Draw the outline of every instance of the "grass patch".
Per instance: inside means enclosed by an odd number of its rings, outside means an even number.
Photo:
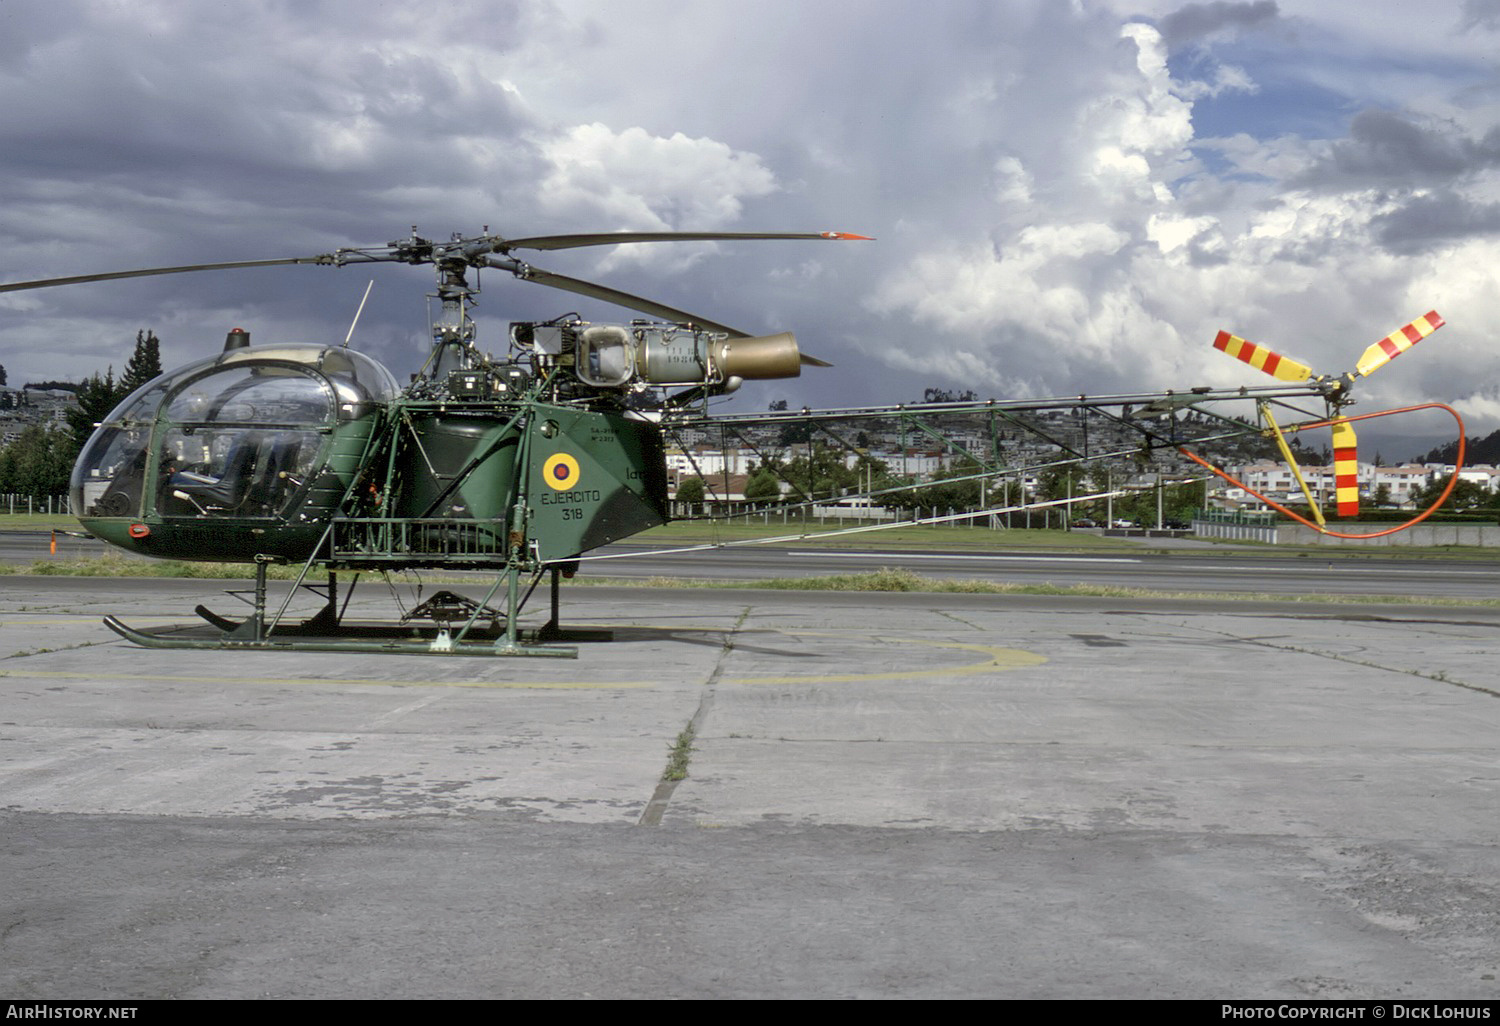
[[[694,748],[695,732],[691,724],[680,732],[675,741],[669,748],[668,764],[663,774],[663,780],[674,782],[686,779],[689,761]]]
[[[1500,607],[1500,599],[1468,599],[1425,596],[1334,594],[1284,594],[1245,592],[1189,592],[1103,585],[1022,584],[987,580],[927,577],[902,568],[882,568],[867,572],[806,577],[786,577],[751,580],[713,580],[665,576],[625,578],[579,576],[572,583],[576,586],[682,589],[871,592],[916,592],[940,594],[979,594],[1136,599],[1169,599],[1181,601],[1261,601],[1363,605],[1404,605]],[[43,560],[27,566],[0,565],[0,575],[16,573],[49,576],[181,578],[244,580],[254,576],[249,564],[160,561],[109,555],[87,560]],[[271,565],[267,576],[273,580],[295,580],[300,570],[300,565]],[[421,579],[427,584],[473,582],[474,577],[424,573]]]
[[[1285,594],[1250,592],[1197,592],[1100,585],[1023,584],[988,580],[926,577],[906,569],[886,567],[866,572],[805,577],[786,577],[746,580],[720,580],[662,576],[640,578],[579,575],[572,586],[677,589],[891,592],[1016,595],[1195,601],[1248,601],[1361,605],[1416,605],[1440,607],[1500,607],[1500,600],[1410,595],[1318,594]],[[27,574],[46,576],[167,578],[246,580],[255,577],[251,564],[151,560],[111,554],[84,560],[40,560],[28,565],[0,564],[0,575]],[[426,584],[471,583],[481,575],[423,572],[420,579]],[[270,565],[267,578],[282,581],[296,580],[301,565]]]
[[[680,521],[647,530],[633,537],[631,542],[663,547],[765,540],[797,535],[806,530],[806,536],[789,538],[783,545],[807,545],[846,550],[887,549],[909,551],[1081,551],[1142,553],[1168,551],[1157,538],[1105,536],[1087,531],[1013,528],[1000,530],[940,525],[889,529],[855,534],[836,534],[838,527],[831,522],[827,526],[773,523],[767,524],[736,522]],[[1469,559],[1494,555],[1495,549],[1476,546],[1446,545],[1431,546],[1379,545],[1292,544],[1190,537],[1186,540],[1205,544],[1191,550],[1194,556],[1233,558],[1237,550],[1254,549],[1258,556],[1336,560],[1384,558],[1442,558]]]
[[[238,562],[229,563],[157,560],[110,553],[99,557],[75,560],[46,559],[23,565],[0,564],[0,575],[13,574],[48,576],[138,578],[172,578],[246,581],[255,579],[254,564]],[[423,584],[471,584],[478,580],[492,579],[489,573],[473,572],[467,575],[461,572],[422,570],[419,577]],[[274,581],[295,581],[301,573],[302,563],[267,565],[267,579]],[[322,570],[315,567],[309,575],[309,581],[322,581]],[[365,571],[373,576],[377,571]]]
[[[1144,553],[1170,551],[1155,539],[1111,537],[1085,531],[1017,527],[997,530],[986,527],[931,525],[838,535],[838,523],[816,524],[756,522],[752,521],[677,521],[633,535],[631,543],[664,548],[787,539],[782,546],[814,545],[837,550],[955,551],[994,552],[1029,551],[1076,551]],[[1238,540],[1188,538],[1205,544],[1192,550],[1192,555],[1230,558],[1248,548],[1263,556],[1289,559],[1304,558],[1334,561],[1386,558],[1465,559],[1494,556],[1496,549],[1475,546],[1295,545]],[[37,534],[43,541],[50,531],[81,532],[79,521],[68,514],[0,514],[0,529]],[[251,578],[254,570],[245,564],[241,570],[153,571],[142,569],[135,573],[87,569],[94,561],[80,560],[77,575]],[[64,571],[0,568],[0,573],[68,573]],[[166,563],[173,566],[216,567],[223,564]],[[59,536],[60,548],[69,541]],[[843,526],[856,526],[851,518]],[[141,567],[157,561],[140,561]]]
[[[963,583],[923,577],[909,570],[897,568],[880,568],[873,571],[806,578],[774,578],[758,582],[761,587],[776,590],[837,591],[856,592],[899,592],[932,591],[935,587],[947,583]],[[986,582],[973,581],[966,583],[978,584]]]
[[[42,514],[11,513],[0,512],[0,530],[43,531],[59,530],[80,531],[80,526],[78,519],[66,513]]]
[[[794,536],[787,544],[817,544],[835,548],[867,548],[875,544],[883,548],[964,550],[1033,549],[1140,550],[1140,543],[1083,532],[1019,528],[994,530],[984,527],[929,526],[898,528],[839,535],[836,521],[825,525],[776,522],[774,518],[769,524],[736,522],[681,521],[650,529],[635,536],[631,541],[660,546],[703,544],[758,540]],[[847,520],[844,528],[858,526],[854,520]]]
[[[23,565],[0,567],[0,573],[27,574],[45,576],[233,579],[247,579],[255,577],[253,565],[242,563],[189,562],[134,558],[123,555],[109,554],[97,557],[72,560],[46,559]],[[274,580],[295,580],[300,570],[300,565],[270,565],[267,577]]]

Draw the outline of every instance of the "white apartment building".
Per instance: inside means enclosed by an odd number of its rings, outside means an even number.
[[[1414,492],[1454,472],[1454,466],[1437,464],[1388,466],[1360,463],[1358,476],[1361,498],[1369,502],[1383,485],[1388,491],[1390,505],[1404,506],[1410,503]],[[1302,501],[1302,492],[1289,466],[1284,463],[1261,462],[1230,469],[1230,473],[1252,489],[1276,501]],[[1333,466],[1310,465],[1300,468],[1304,479],[1320,504],[1332,502],[1335,494],[1335,475]],[[1500,469],[1486,464],[1465,467],[1459,474],[1460,479],[1478,483],[1493,492],[1500,481]],[[1253,502],[1258,501],[1242,489],[1226,488],[1220,493],[1228,500]]]
[[[705,446],[695,446],[691,450],[671,449],[666,452],[665,460],[669,478],[675,480],[690,476],[750,475],[752,465],[758,465],[761,459],[753,450],[736,448],[722,449]]]

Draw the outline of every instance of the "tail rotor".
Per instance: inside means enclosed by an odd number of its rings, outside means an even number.
[[[1335,489],[1338,514],[1344,517],[1357,515],[1359,491],[1356,434],[1350,419],[1338,415],[1349,402],[1348,389],[1356,379],[1367,377],[1443,326],[1445,322],[1436,311],[1430,311],[1367,348],[1353,370],[1342,375],[1316,375],[1309,366],[1281,355],[1273,350],[1222,331],[1215,338],[1214,347],[1278,380],[1288,382],[1308,382],[1324,386],[1324,393],[1335,415],[1329,423],[1333,437]]]

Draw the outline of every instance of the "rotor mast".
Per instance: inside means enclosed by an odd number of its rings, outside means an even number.
[[[483,361],[475,345],[476,325],[469,313],[477,288],[469,283],[467,273],[470,266],[479,266],[480,255],[490,251],[487,225],[480,240],[467,239],[455,232],[448,244],[437,244],[419,236],[414,225],[409,239],[392,242],[386,254],[360,253],[366,259],[384,259],[415,265],[431,263],[434,267],[437,283],[435,296],[439,302],[439,313],[431,323],[432,349],[423,367],[423,376],[441,378],[454,371],[473,369]]]
[[[460,259],[441,257],[436,260],[437,294],[440,304],[439,316],[432,326],[433,350],[428,362],[434,377],[441,377],[452,371],[473,369],[480,361],[475,344],[476,324],[469,314],[469,308],[473,305],[475,289],[467,282],[467,263]]]

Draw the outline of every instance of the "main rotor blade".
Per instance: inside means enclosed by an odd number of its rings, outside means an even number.
[[[226,262],[131,270],[46,279],[0,285],[0,293],[110,280],[194,272],[207,270],[247,268],[294,264],[336,264],[337,258],[332,255],[248,261]]]
[[[567,234],[529,237],[518,239],[495,239],[495,252],[505,252],[518,248],[548,250],[647,242],[726,241],[745,240],[857,240],[872,241],[871,237],[849,233],[829,231],[817,233],[692,232],[634,232]]]
[[[605,286],[557,274],[523,264],[512,272],[520,279],[599,299],[675,322],[694,324],[713,332],[721,332],[737,338],[750,337],[748,333],[664,304]]]

